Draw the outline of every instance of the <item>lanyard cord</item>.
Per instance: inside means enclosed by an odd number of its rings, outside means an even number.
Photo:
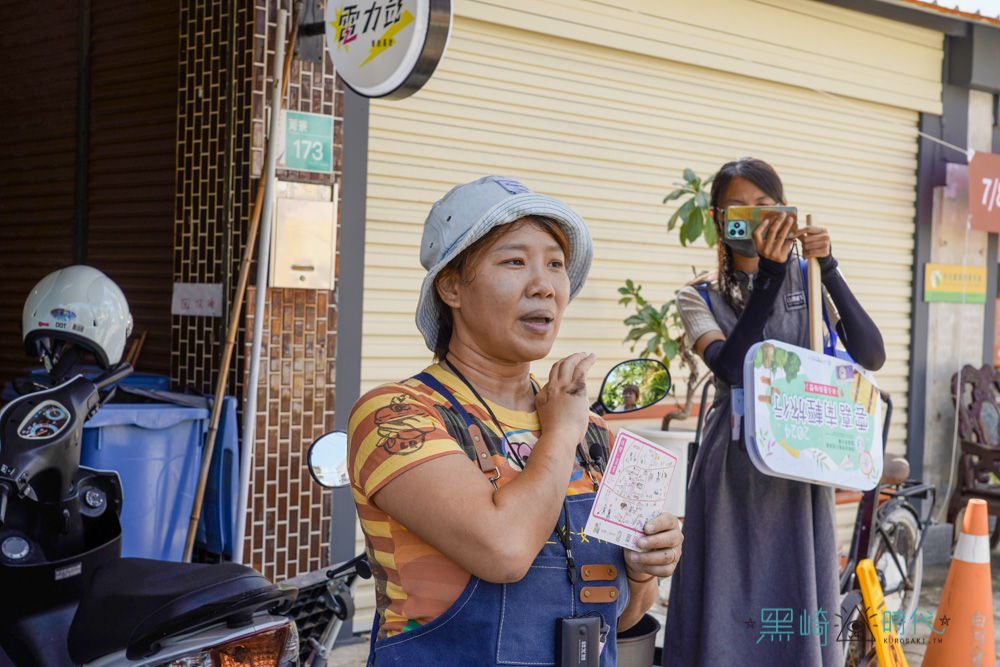
[[[506,439],[504,429],[488,404],[481,396],[474,387],[452,363],[447,361],[446,355],[442,359],[448,366],[453,374],[454,374],[468,387],[475,397],[485,409],[498,429],[502,444]],[[515,460],[523,470],[524,465],[524,461],[516,451],[511,446],[505,448],[508,453],[512,454]],[[537,395],[537,391],[532,382],[532,389]]]
[[[505,432],[489,405],[480,395],[474,387],[454,365],[449,361],[446,355],[442,358],[442,362],[446,363],[453,374],[465,384],[489,414],[493,422],[498,428],[502,443],[506,441]],[[599,489],[599,484],[593,473],[594,463],[580,443],[577,447],[576,459],[587,472],[588,476],[591,480],[595,492]],[[511,448],[508,441],[505,448],[522,470],[526,462],[512,446]],[[533,393],[537,394],[537,389],[532,381],[532,386]],[[598,468],[603,475],[603,471],[599,465]]]
[[[571,547],[569,533],[571,527],[567,503],[564,495],[562,506],[562,513],[565,519],[561,528],[557,522],[555,530],[566,552],[567,575],[571,585],[575,587],[577,580],[577,573]],[[447,361],[446,354],[442,359],[456,376],[466,385],[485,409],[498,429],[502,442],[506,439],[504,434],[505,432],[489,405],[480,395],[474,387],[454,365]],[[519,454],[508,446],[507,451],[513,454],[517,462],[523,470],[524,463]],[[590,472],[589,459],[585,459],[588,472]],[[533,393],[537,394],[537,390],[532,382]],[[579,453],[580,448],[578,444],[577,448]],[[594,482],[596,491],[597,483]]]
[[[567,503],[565,496],[563,497],[563,512],[565,519],[563,525],[563,530],[559,532],[559,527],[557,523],[556,532],[557,532],[566,552],[566,561],[568,578],[571,586],[575,587],[577,580],[577,573],[572,553],[569,534],[571,527]]]

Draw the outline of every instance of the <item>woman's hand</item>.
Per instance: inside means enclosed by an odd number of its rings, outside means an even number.
[[[772,217],[768,216],[756,229],[753,236],[759,256],[784,264],[787,260],[794,240],[794,233],[796,229],[797,220],[794,214],[781,212]]]
[[[802,257],[806,259],[813,258],[821,258],[828,257],[831,253],[831,239],[827,228],[808,226],[797,230],[793,234],[793,238],[797,239],[801,239]]]
[[[627,575],[636,580],[641,580],[650,575],[658,577],[667,577],[672,575],[681,556],[683,537],[678,519],[674,515],[664,512],[646,523],[644,527],[645,537],[639,539],[638,546],[644,551],[638,552],[624,548]]]
[[[535,397],[535,402],[542,433],[548,435],[554,432],[564,433],[567,442],[571,442],[573,446],[583,441],[589,422],[589,402],[586,389],[586,374],[596,361],[596,354],[577,353],[558,361],[551,368],[548,382]]]

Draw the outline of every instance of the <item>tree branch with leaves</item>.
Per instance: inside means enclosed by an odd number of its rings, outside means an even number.
[[[667,431],[672,420],[690,417],[694,394],[711,373],[700,373],[699,359],[687,344],[684,327],[673,299],[658,307],[647,301],[641,294],[641,287],[628,278],[624,286],[617,289],[620,294],[619,305],[634,307],[635,312],[623,321],[630,329],[623,342],[630,343],[632,353],[640,346],[639,357],[646,358],[653,355],[669,367],[672,360],[679,359],[688,376],[684,404],[664,417],[660,428]],[[702,237],[710,248],[716,246],[717,236],[710,209],[710,185],[714,178],[714,174],[704,179],[700,178],[689,168],[684,170],[682,183],[674,183],[678,187],[663,199],[664,204],[687,197],[668,220],[668,233],[678,226],[681,244],[685,247]],[[691,267],[696,277],[704,274]],[[671,387],[671,395],[677,396]]]

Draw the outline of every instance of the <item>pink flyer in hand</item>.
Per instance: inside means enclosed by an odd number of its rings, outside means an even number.
[[[647,521],[661,513],[677,462],[677,457],[664,448],[623,429],[618,432],[607,467],[584,531],[588,535],[610,543],[637,550],[636,541],[644,534],[642,529]]]

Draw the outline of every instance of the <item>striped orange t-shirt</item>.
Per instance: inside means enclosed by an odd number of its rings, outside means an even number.
[[[376,602],[381,621],[379,639],[429,623],[442,614],[458,599],[470,579],[469,573],[371,503],[372,496],[388,482],[416,465],[440,456],[461,455],[470,458],[469,465],[476,465],[467,452],[475,452],[463,420],[445,398],[423,383],[413,379],[382,385],[365,394],[355,405],[349,421],[350,456],[349,473],[376,585]],[[488,403],[504,431],[506,450],[502,448],[501,435],[487,412],[463,383],[436,363],[424,370],[443,384],[480,426],[501,476],[498,485],[506,483],[520,472],[520,462],[527,459],[541,432],[537,414],[515,411]],[[609,434],[605,421],[592,413],[584,447],[598,442],[607,456]],[[577,463],[566,495],[591,492],[595,489],[590,474]],[[593,470],[594,479],[600,480],[599,474]]]

